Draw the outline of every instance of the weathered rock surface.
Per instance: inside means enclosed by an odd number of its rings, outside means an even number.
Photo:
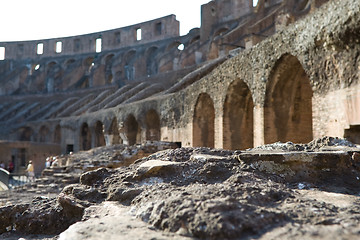
[[[79,183],[69,185],[55,198],[39,197],[28,203],[8,205],[0,209],[6,216],[1,215],[0,224],[3,233],[0,237],[8,238],[36,234],[52,234],[52,239],[114,239],[118,236],[128,239],[253,239],[356,239],[360,230],[360,173],[355,163],[360,149],[348,142],[334,138],[322,138],[305,145],[286,143],[277,143],[260,147],[243,152],[204,148],[180,148],[161,151],[136,161],[132,164],[114,169],[102,168],[82,174]]]

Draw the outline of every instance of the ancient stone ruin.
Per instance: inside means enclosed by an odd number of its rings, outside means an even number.
[[[36,174],[42,178],[7,195],[0,211],[0,234],[18,237],[22,234],[48,234],[50,239],[99,239],[96,231],[115,236],[111,222],[131,222],[131,215],[143,220],[131,223],[145,236],[162,239],[172,238],[229,239],[307,239],[316,236],[323,238],[343,236],[352,240],[359,232],[359,194],[360,94],[360,1],[345,0],[215,0],[201,6],[201,27],[192,29],[187,35],[179,36],[179,22],[171,15],[126,27],[79,36],[18,42],[0,42],[0,162],[13,162],[16,174],[23,175],[29,160],[33,160]],[[59,167],[45,170],[45,158],[57,155]],[[130,239],[146,239],[123,226],[117,226]],[[29,202],[16,201],[19,193],[29,200],[36,193],[41,195]],[[95,226],[97,230],[88,234],[80,232]],[[107,223],[102,230],[97,218]]]
[[[0,42],[3,54],[0,64],[0,87],[1,155],[1,162],[15,161],[16,170],[20,171],[29,159],[42,164],[46,156],[86,150],[100,146],[122,143],[131,145],[156,140],[175,142],[182,146],[203,146],[230,149],[244,149],[278,141],[302,143],[327,135],[346,138],[359,144],[359,95],[358,86],[359,72],[357,14],[357,5],[332,1],[328,4],[318,0],[308,1],[273,0],[259,1],[255,7],[252,1],[242,0],[222,1],[216,0],[202,6],[201,27],[193,29],[185,36],[179,36],[179,23],[173,15],[118,29],[78,36],[20,42]]]

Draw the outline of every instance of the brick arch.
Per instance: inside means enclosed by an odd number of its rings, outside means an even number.
[[[228,88],[224,104],[223,127],[223,147],[226,149],[244,149],[253,147],[253,111],[254,105],[251,93],[247,85],[244,81],[238,79],[232,82]]]
[[[54,137],[53,142],[59,144],[61,144],[61,127],[59,123],[58,125],[56,125],[54,132]]]
[[[113,117],[111,120],[110,124],[105,124],[109,126],[106,127],[106,133],[107,133],[109,138],[108,141],[109,142],[108,144],[112,145],[121,143],[120,138],[119,132],[118,121],[116,117]]]
[[[51,61],[46,64],[46,83],[45,89],[50,93],[55,91],[61,88],[62,83],[61,81],[63,74],[63,70],[60,64],[56,61]]]
[[[106,57],[104,57],[103,62],[102,60],[104,66],[105,82],[105,84],[112,84],[114,80],[114,78],[112,70],[113,63],[115,58],[115,54],[113,53],[109,53],[111,54],[106,55]]]
[[[50,140],[50,131],[48,127],[44,125],[40,127],[39,134],[39,142],[43,142],[43,143],[51,141]]]
[[[189,45],[191,45],[199,41],[200,39],[200,35],[195,35],[197,36],[192,37],[190,41],[189,40]]]
[[[156,56],[158,52],[158,47],[154,46],[151,47],[147,49],[145,54],[146,56],[146,74],[149,76],[154,75],[158,73],[158,61],[156,58]]]
[[[136,50],[132,49],[125,54],[123,64],[124,62],[124,69],[125,79],[128,80],[134,80],[135,76],[135,70],[136,70],[134,65],[136,60],[136,54],[137,54]]]
[[[278,141],[287,142],[285,141],[290,141],[298,143],[305,143],[311,141],[313,137],[312,132],[312,91],[309,78],[301,64],[297,58],[289,54],[285,54],[276,63],[270,74],[266,89],[264,109],[264,137],[265,143],[270,143]]]
[[[71,59],[67,59],[63,64],[63,67],[66,69],[70,67],[70,66],[76,62],[77,61],[73,58],[69,58]]]
[[[46,66],[47,70],[46,68],[47,74],[52,70],[53,66],[54,67],[59,64],[58,63],[57,61],[51,61],[47,63]]]
[[[91,149],[91,132],[89,127],[87,123],[83,123],[81,126],[80,131],[80,150],[87,150]]]
[[[160,120],[159,114],[153,109],[152,109],[148,111],[146,115],[146,140],[154,141],[158,141],[161,139]]]
[[[193,147],[214,147],[215,137],[214,131],[215,129],[214,123],[215,119],[215,110],[214,106],[213,101],[210,96],[206,93],[201,93],[197,99],[194,111],[193,122]]]
[[[179,45],[183,44],[180,40],[179,41],[175,41],[167,45],[169,46],[166,47],[166,51],[170,51],[174,49],[177,49]]]
[[[104,56],[101,60],[101,64],[105,65],[110,64],[112,64],[113,60],[114,62],[115,57],[115,53],[108,53],[108,54]]]
[[[93,56],[89,56],[85,58],[84,58],[82,62],[83,66],[88,67],[90,67],[94,62],[95,58]]]
[[[24,127],[19,130],[19,140],[22,141],[32,141],[33,139],[34,130],[30,127]]]
[[[104,126],[102,122],[101,121],[97,121],[95,124],[95,147],[105,146],[104,127]]]
[[[139,124],[134,116],[135,115],[130,114],[126,119],[124,123],[125,133],[128,143],[128,145],[133,145],[140,142],[140,129]]]

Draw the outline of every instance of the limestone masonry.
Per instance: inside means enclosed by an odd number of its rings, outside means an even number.
[[[230,149],[244,149],[278,141],[284,142],[307,143],[313,139],[325,136],[344,137],[356,144],[360,144],[360,88],[359,84],[360,62],[360,2],[351,0],[260,0],[255,7],[252,0],[214,0],[202,6],[201,28],[194,28],[185,36],[179,36],[179,24],[174,14],[131,26],[79,36],[19,42],[0,42],[1,57],[0,66],[0,153],[0,161],[7,162],[13,160],[17,172],[22,172],[30,159],[43,167],[46,156],[91,149],[100,146],[122,143],[131,145],[152,141],[169,141],[185,147],[200,146]]]

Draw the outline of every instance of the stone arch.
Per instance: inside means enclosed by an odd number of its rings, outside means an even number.
[[[58,89],[61,84],[62,83],[58,81],[62,78],[63,72],[59,64],[55,61],[50,61],[46,66],[46,84],[45,89],[46,87],[47,92],[51,93]]]
[[[206,93],[201,93],[197,99],[194,111],[193,124],[193,147],[209,147],[214,148],[215,136],[214,132],[215,128],[214,124],[215,118],[215,111],[213,101],[210,96]]]
[[[223,127],[223,147],[226,149],[244,149],[253,147],[253,110],[254,106],[252,96],[250,91],[246,83],[239,79],[230,84],[228,88],[224,104]]]
[[[116,56],[112,53],[110,54],[108,54],[105,58],[104,64],[105,66],[105,83],[108,84],[112,84],[114,79],[113,73],[112,72],[112,68],[114,60],[114,56]]]
[[[39,131],[39,142],[44,142],[42,143],[49,142],[50,138],[49,139],[50,132],[49,128],[43,125],[43,127],[42,125]]]
[[[124,124],[126,137],[127,137],[128,145],[133,145],[139,142],[140,138],[140,130],[139,125],[135,117],[131,114],[127,117],[127,118]]]
[[[88,57],[83,60],[83,64],[85,67],[89,67],[92,66],[93,62],[94,64],[94,57],[90,56],[91,57]]]
[[[83,123],[81,126],[80,135],[80,150],[87,150],[91,149],[91,132],[89,127],[87,123]]]
[[[110,125],[109,131],[109,135],[111,138],[111,144],[117,144],[121,143],[120,141],[120,137],[118,125],[117,119],[115,116],[112,121]]]
[[[146,50],[146,74],[149,76],[154,75],[158,73],[158,63],[156,57],[158,51],[158,47],[154,46],[149,48]]]
[[[160,141],[161,137],[160,120],[160,118],[158,114],[155,110],[152,109],[148,111],[146,115],[146,140],[155,141]]]
[[[194,36],[189,42],[189,45],[191,45],[199,41],[200,39],[200,35],[198,35]]]
[[[97,121],[95,124],[95,147],[105,146],[104,127],[104,126],[102,122],[101,121]]]
[[[30,127],[24,127],[20,129],[20,133],[19,140],[22,141],[31,141],[33,136],[33,129]]]
[[[105,56],[103,64],[106,65],[112,65],[112,62],[113,64],[115,54],[113,53],[111,53]]]
[[[130,50],[129,53],[128,51],[124,57],[124,71],[126,80],[134,80],[135,76],[135,69],[134,65],[136,57],[136,51],[134,50]]]
[[[64,63],[64,67],[67,69],[68,68],[74,63],[76,62],[76,60],[72,58],[65,61],[67,62]]]
[[[54,141],[52,142],[59,144],[61,144],[61,126],[59,124],[55,127],[54,136]]]
[[[299,60],[294,56],[288,54],[283,56],[278,60],[270,74],[266,89],[264,109],[264,137],[265,143],[270,143],[278,141],[286,142],[287,141],[291,141],[297,143],[306,143],[312,140],[313,136],[312,131],[312,91],[309,79]]]
[[[54,65],[57,65],[57,62],[56,61],[52,61],[48,63],[47,64],[47,73],[48,75],[50,71],[51,73],[52,68],[56,66]]]
[[[171,43],[167,46],[166,51],[172,50],[173,49],[177,49],[180,44],[181,46],[182,42],[179,41],[175,41]]]

